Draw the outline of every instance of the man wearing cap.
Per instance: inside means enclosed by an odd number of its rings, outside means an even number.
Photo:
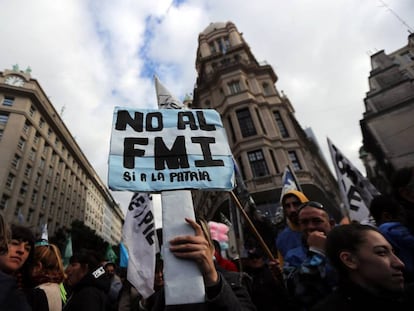
[[[330,216],[327,210],[321,203],[313,201],[308,201],[300,206],[298,210],[298,223],[303,236],[301,245],[288,251],[285,257],[285,262],[283,267],[283,271],[289,292],[295,299],[301,310],[308,310],[317,302],[331,291],[337,283],[337,277],[335,272],[331,266],[327,262],[325,254],[325,247],[327,235],[335,225],[335,221]]]
[[[298,219],[298,209],[301,204],[309,201],[307,197],[301,192],[296,190],[290,190],[284,194],[281,201],[284,215],[286,220],[286,226],[278,235],[276,239],[276,247],[278,251],[278,258],[281,265],[283,265],[284,258],[289,250],[297,247],[302,244],[302,232],[300,231]]]

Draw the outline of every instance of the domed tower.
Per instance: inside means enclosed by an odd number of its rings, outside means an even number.
[[[232,22],[212,23],[199,35],[196,62],[196,68],[198,75],[191,108],[214,109],[220,113],[226,130],[230,146],[248,190],[253,197],[258,209],[265,213],[273,215],[279,203],[282,184],[282,175],[287,164],[294,170],[303,190],[310,199],[324,203],[332,210],[335,218],[339,218],[339,194],[336,181],[328,167],[314,138],[307,135],[296,120],[293,107],[286,95],[279,92],[275,85],[278,78],[272,67],[268,64],[258,62],[241,34]],[[198,199],[204,203],[216,204],[207,208],[214,211],[219,206],[217,201]]]

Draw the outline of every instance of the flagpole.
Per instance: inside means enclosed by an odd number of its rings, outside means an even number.
[[[237,206],[242,213],[247,222],[249,227],[252,231],[258,240],[260,244],[270,260],[275,260],[274,256],[273,255],[261,236],[245,211],[242,206],[236,195],[235,195],[233,191],[231,191],[231,195]]]

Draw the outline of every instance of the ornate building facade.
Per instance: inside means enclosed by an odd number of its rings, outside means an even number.
[[[241,34],[232,22],[210,24],[204,31],[199,34],[196,61],[197,78],[193,101],[190,108],[215,109],[220,113],[226,130],[230,146],[248,191],[252,196],[257,207],[262,213],[273,213],[279,204],[282,185],[282,177],[285,167],[289,165],[294,171],[303,190],[310,199],[324,203],[336,218],[340,219],[340,202],[337,184],[316,143],[302,128],[295,117],[295,111],[287,96],[278,90],[275,85],[278,78],[272,67],[266,63],[259,63]],[[222,193],[212,193],[208,195],[196,192],[194,202],[200,209],[204,209],[204,213],[210,219],[220,207],[226,204],[227,196]]]
[[[0,208],[9,222],[18,222],[32,227],[37,232],[42,224],[48,223],[48,231],[51,236],[60,228],[69,228],[73,220],[82,221],[104,239],[114,245],[120,242],[122,230],[123,214],[120,208],[87,159],[38,82],[31,78],[30,70],[22,71],[16,66],[11,70],[0,71]],[[110,212],[111,218],[105,217]]]

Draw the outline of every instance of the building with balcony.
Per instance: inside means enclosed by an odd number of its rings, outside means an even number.
[[[196,61],[197,79],[191,108],[214,109],[220,113],[226,130],[231,150],[239,168],[247,190],[252,195],[258,210],[265,214],[274,214],[279,204],[282,185],[282,177],[285,167],[289,165],[293,169],[304,192],[310,199],[321,202],[326,205],[336,219],[340,219],[340,199],[337,182],[321,154],[319,147],[312,136],[308,136],[295,117],[295,109],[286,95],[278,90],[275,84],[278,78],[272,67],[265,62],[258,62],[244,38],[231,21],[225,23],[211,23],[204,31],[199,34]],[[204,216],[212,219],[217,211],[228,203],[226,193],[214,192],[207,194],[200,192],[194,192],[194,203],[198,209],[204,210]]]
[[[391,189],[390,181],[395,171],[406,166],[414,166],[414,44],[414,33],[408,35],[408,43],[401,48],[389,54],[382,50],[370,56],[372,69],[369,75],[369,90],[364,98],[365,110],[360,125],[363,138],[363,146],[360,151],[360,156],[364,163],[368,177],[381,193],[389,193]]]
[[[121,228],[123,220],[123,213],[105,185],[98,176],[37,80],[31,78],[30,70],[21,71],[16,64],[13,69],[0,72],[0,208],[9,222],[18,222],[32,227],[38,235],[42,224],[48,223],[49,236],[53,236],[58,228],[69,228],[73,220],[80,220],[109,242],[116,245],[121,239]],[[114,228],[109,232],[104,232],[105,225]],[[112,216],[105,218],[106,213]]]

